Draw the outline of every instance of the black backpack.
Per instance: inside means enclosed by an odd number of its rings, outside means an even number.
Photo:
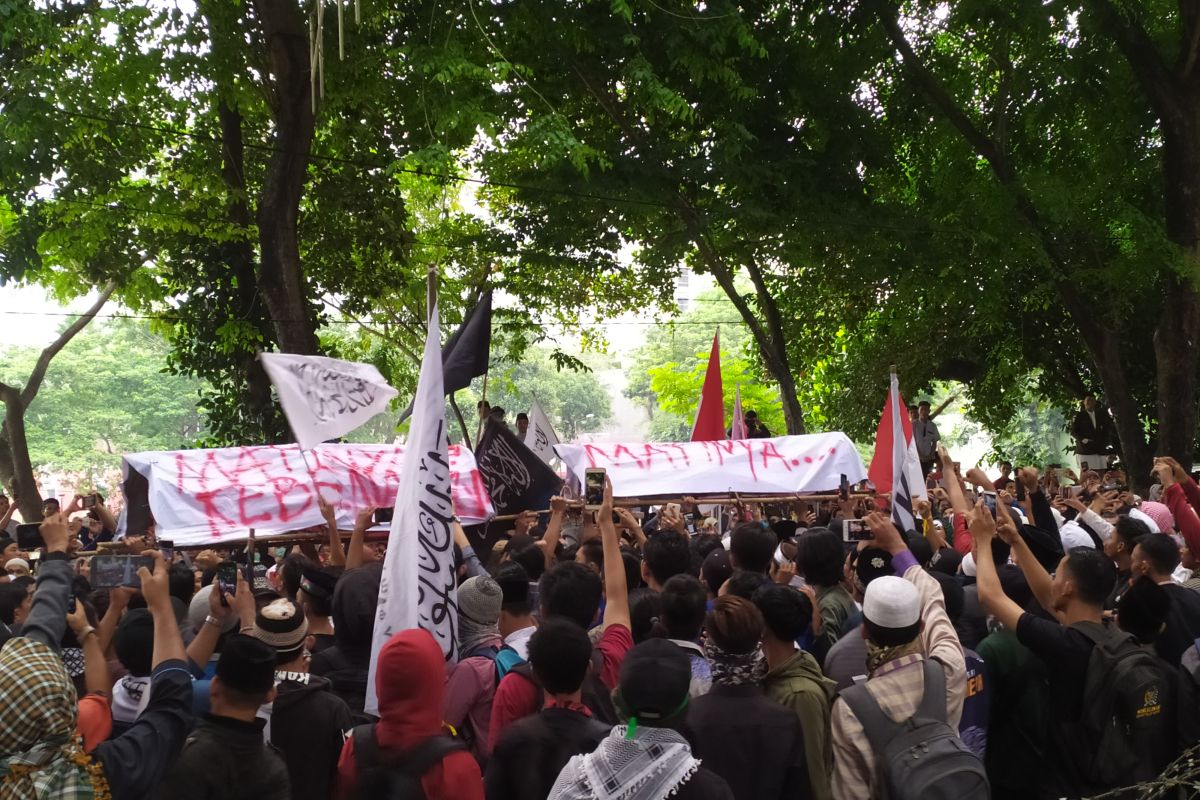
[[[924,690],[920,704],[911,718],[901,723],[894,722],[881,708],[865,684],[859,684],[842,691],[841,696],[862,725],[875,755],[876,767],[879,774],[877,795],[892,800],[987,800],[991,795],[983,763],[962,741],[957,732],[947,722],[945,670],[936,660],[927,659],[923,662]]]
[[[1083,715],[1079,722],[1060,726],[1059,741],[1077,773],[1095,786],[1109,788],[1128,785],[1155,777],[1146,753],[1148,743],[1173,739],[1175,723],[1167,707],[1174,697],[1174,687],[1164,663],[1151,652],[1139,646],[1131,635],[1113,627],[1093,622],[1080,622],[1070,626],[1089,638],[1094,644],[1087,671],[1083,699]]]
[[[427,739],[407,752],[396,754],[380,750],[375,737],[375,725],[358,725],[353,730],[353,752],[358,775],[356,798],[363,800],[425,800],[426,796],[421,784],[421,777],[431,768],[453,752],[466,750],[463,744],[449,736],[439,735]]]

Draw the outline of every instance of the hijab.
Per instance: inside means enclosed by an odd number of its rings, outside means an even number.
[[[97,800],[108,797],[108,787],[101,767],[84,752],[76,734],[77,712],[77,693],[57,654],[46,645],[23,637],[16,637],[8,641],[0,654],[0,800],[27,800],[47,798],[58,800]]]

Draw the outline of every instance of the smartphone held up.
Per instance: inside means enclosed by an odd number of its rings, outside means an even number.
[[[585,472],[585,504],[588,509],[594,510],[599,508],[603,502],[605,486],[606,472],[603,468],[587,468]]]
[[[870,541],[874,539],[874,535],[867,525],[865,520],[861,519],[843,519],[843,541],[855,543],[863,541]]]

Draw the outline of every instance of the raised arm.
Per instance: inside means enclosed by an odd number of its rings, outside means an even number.
[[[544,544],[543,551],[546,570],[550,569],[555,564],[557,546],[560,540],[568,503],[566,499],[560,496],[553,496],[550,501],[550,517],[543,540]]]
[[[1176,476],[1171,464],[1165,459],[1156,459],[1153,470],[1158,476],[1163,487],[1163,501],[1167,504],[1173,515],[1177,526],[1189,549],[1194,554],[1200,554],[1200,519],[1187,499],[1184,486],[1176,481]]]
[[[193,721],[191,710],[192,696],[191,678],[183,661],[184,649],[170,601],[167,566],[160,553],[147,551],[155,560],[153,571],[139,568],[143,595],[154,621],[153,669],[149,702],[132,727],[122,735],[98,745],[93,755],[102,763],[114,797],[152,797],[162,783],[168,767],[179,754]]]
[[[338,532],[335,510],[322,496],[318,495],[318,504],[321,512],[326,522],[329,537],[330,555],[329,563],[333,566],[347,566],[347,554]]]
[[[351,535],[345,559],[345,566],[347,570],[355,569],[363,565],[365,556],[363,543],[366,530],[373,520],[375,508],[360,509],[356,517],[356,523]]]
[[[69,535],[65,517],[60,513],[48,516],[40,525],[40,531],[45,544],[45,552],[41,561],[31,610],[24,624],[22,633],[25,637],[46,645],[57,653],[61,652],[61,641],[66,629],[67,602],[73,577],[73,572],[66,552]]]
[[[604,628],[614,625],[622,625],[631,630],[631,624],[625,568],[620,548],[619,538],[612,520],[612,492],[611,481],[606,477],[604,499],[599,511],[599,527],[602,535],[604,577],[606,604],[602,622]]]
[[[224,621],[234,614],[240,618],[239,625],[243,627],[253,625],[255,604],[252,593],[243,573],[239,569],[236,594],[224,593],[224,603],[221,602],[221,588],[218,582],[214,581],[209,598],[209,612],[205,622],[187,647],[186,656],[191,662],[193,674],[202,673],[213,654],[224,626]]]
[[[450,524],[455,543],[459,546],[462,556],[464,565],[466,566],[468,577],[474,577],[488,574],[470,542],[459,520],[455,517]]]
[[[1011,631],[1015,631],[1019,619],[1023,612],[1019,605],[1010,599],[1003,591],[992,555],[992,541],[996,533],[996,524],[987,508],[982,503],[971,514],[970,529],[974,544],[973,552],[977,571],[976,578],[980,602],[988,612],[998,619],[1005,628]]]
[[[920,567],[906,545],[899,531],[888,517],[876,512],[865,517],[867,524],[875,536],[875,544],[892,554],[893,569],[918,589],[922,603],[921,620],[922,624],[921,641],[924,655],[941,663],[946,672],[946,681],[948,720],[952,726],[957,726],[966,694],[966,669],[964,653],[953,625],[946,611],[944,597],[939,583]]]
[[[94,509],[99,520],[102,524],[104,529],[112,533],[116,533],[118,526],[117,520],[108,508],[98,493],[94,495],[95,502]]]
[[[111,691],[112,684],[106,658],[100,644],[96,629],[90,625],[84,605],[76,600],[74,609],[69,609],[67,621],[79,644],[84,656],[84,674],[86,693],[91,694],[99,694],[107,697]]]

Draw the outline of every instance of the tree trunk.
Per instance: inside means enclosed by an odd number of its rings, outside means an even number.
[[[759,319],[736,287],[733,270],[705,234],[698,214],[686,199],[680,197],[677,211],[705,265],[746,323],[759,349],[765,368],[778,385],[788,434],[793,435],[805,433],[804,415],[798,400],[795,381],[790,369],[778,311],[761,274],[751,259],[745,264],[755,285],[757,298],[764,315],[765,323]]]
[[[230,196],[229,217],[234,224],[249,230],[253,224],[246,200],[247,190],[245,181],[244,146],[241,114],[223,98],[218,103],[218,113],[222,134],[222,177]],[[256,279],[256,265],[254,249],[249,241],[239,239],[222,245],[224,260],[231,268],[238,292],[238,317],[250,320],[269,338],[270,322],[259,295]],[[262,434],[261,442],[273,442],[275,438],[272,434],[275,427],[270,421],[276,412],[271,394],[270,381],[255,353],[247,352],[240,360],[239,365],[246,382],[246,404]]]
[[[1171,455],[1188,470],[1193,462],[1197,419],[1197,365],[1200,340],[1200,300],[1196,288],[1200,258],[1200,98],[1190,91],[1179,99],[1174,113],[1163,120],[1164,152],[1164,193],[1167,237],[1182,250],[1184,274],[1170,273],[1164,281],[1163,309],[1154,336],[1157,373],[1158,455]]]
[[[1105,329],[1101,332],[1094,345],[1088,344],[1104,389],[1104,401],[1113,414],[1114,426],[1119,440],[1122,459],[1128,479],[1135,490],[1141,492],[1148,491],[1152,461],[1152,451],[1146,440],[1137,404],[1129,387],[1120,349],[1120,337],[1117,332]]]
[[[13,500],[25,521],[30,522],[42,520],[42,500],[29,454],[24,418],[25,406],[20,393],[15,387],[5,385],[0,387],[0,396],[5,406],[4,431],[8,453],[11,459]]]
[[[293,0],[254,0],[263,40],[267,45],[272,82],[270,98],[274,124],[273,152],[261,191],[258,213],[261,258],[258,282],[271,315],[280,348],[285,352],[311,354],[319,352],[314,320],[310,314],[307,289],[300,261],[298,242],[298,214],[315,127],[311,90],[311,69],[307,28],[302,8]]]

